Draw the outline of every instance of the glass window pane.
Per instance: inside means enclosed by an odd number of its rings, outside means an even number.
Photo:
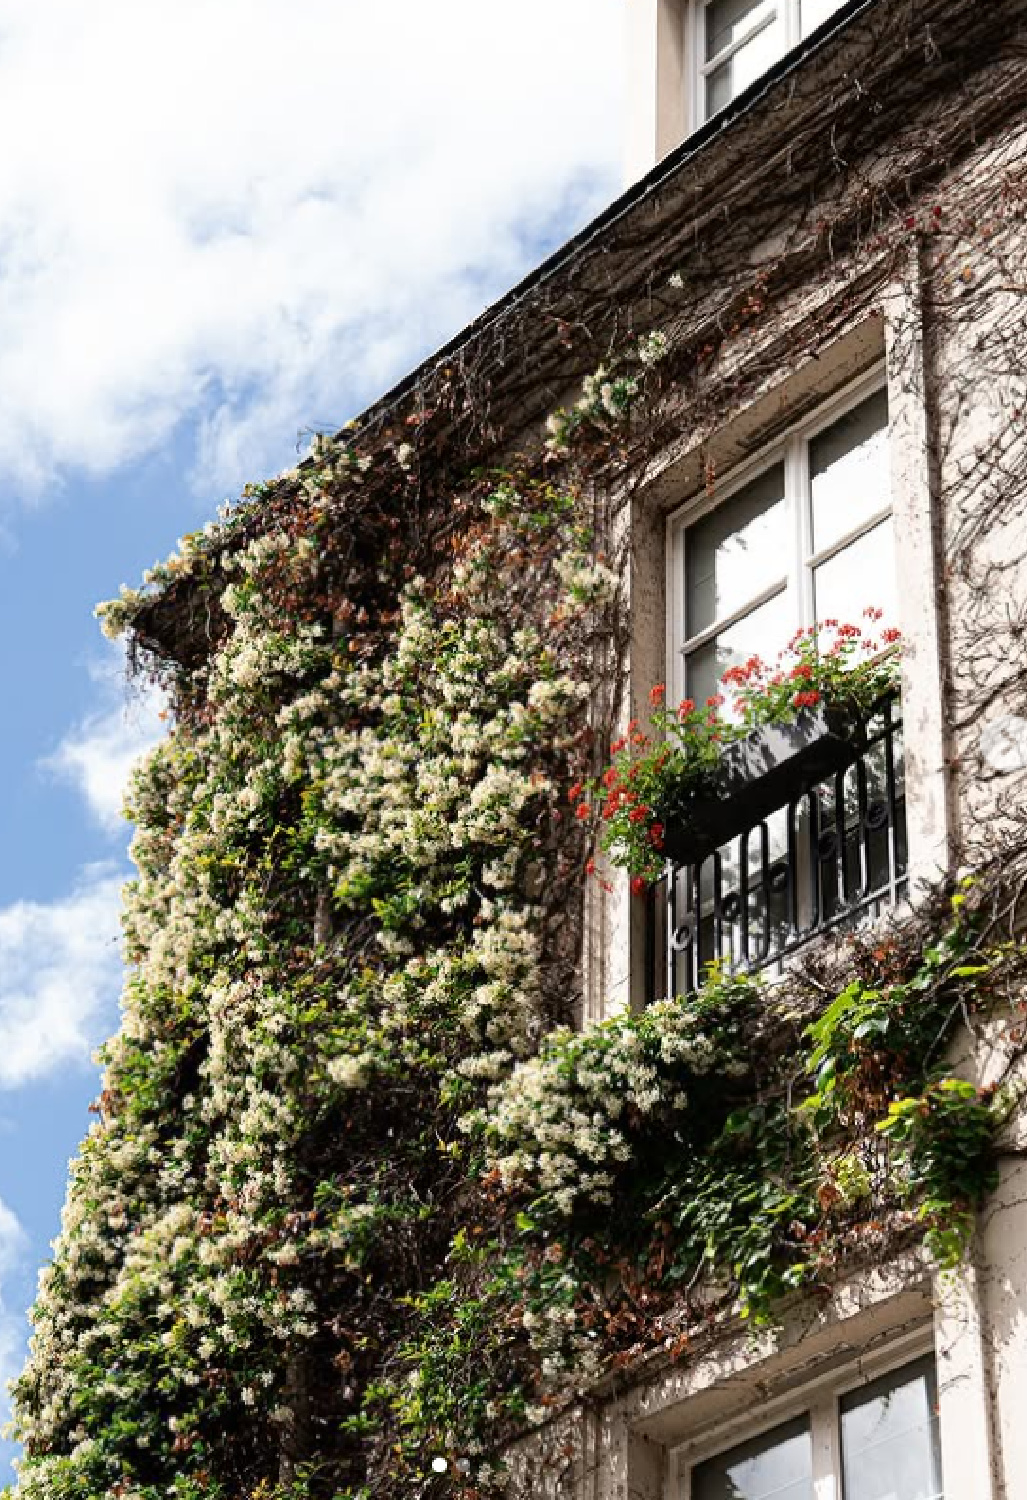
[[[784,51],[784,30],[780,16],[775,18],[706,77],[706,117],[711,117],[770,69]]]
[[[841,1426],[845,1500],[942,1500],[936,1386],[933,1359],[927,1358],[874,1382],[844,1398],[841,1404]]]
[[[782,648],[795,629],[795,611],[790,593],[785,589],[780,593],[723,631],[703,646],[688,654],[686,660],[686,692],[700,704],[722,691],[721,677],[730,666],[741,664],[754,654],[762,655],[766,659]]]
[[[742,489],[687,531],[685,539],[686,573],[686,637],[692,637],[740,607],[787,574],[790,542],[785,512],[783,465],[778,465]]]
[[[706,9],[706,62],[711,61],[727,48],[737,42],[756,25],[775,17],[776,0],[711,0]]]
[[[755,1440],[741,1445],[697,1467],[692,1473],[692,1494],[695,1500],[813,1500],[812,1448],[808,1421],[803,1417]]]
[[[887,394],[883,389],[858,405],[810,442],[810,460],[814,551],[819,553],[890,503]]]
[[[889,518],[814,570],[816,617],[818,621],[832,620],[863,626],[872,639],[879,630],[896,622],[896,597],[897,593],[892,520]],[[881,609],[885,615],[880,624],[870,624],[863,619],[863,611],[870,606]]]
[[[806,37],[839,9],[844,0],[800,0],[800,21],[802,37]]]

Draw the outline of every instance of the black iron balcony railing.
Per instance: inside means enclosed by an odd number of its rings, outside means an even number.
[[[908,885],[903,742],[899,700],[888,701],[861,730],[836,771],[813,784],[799,784],[789,801],[746,825],[694,863],[669,864],[665,876],[650,896],[647,929],[647,967],[650,1000],[693,991],[714,961],[732,972],[771,971],[815,936],[871,917],[903,897]]]

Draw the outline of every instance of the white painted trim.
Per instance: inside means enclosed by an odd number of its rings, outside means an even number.
[[[899,621],[904,639],[902,692],[906,763],[908,863],[912,890],[918,880],[934,882],[950,868],[952,847],[946,755],[945,702],[938,595],[940,581],[936,550],[923,343],[923,319],[919,259],[915,249],[907,262],[906,275],[886,304],[885,331],[889,378],[890,455],[897,572],[902,582],[899,598]]]

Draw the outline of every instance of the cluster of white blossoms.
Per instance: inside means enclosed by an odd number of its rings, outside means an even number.
[[[583,378],[580,396],[572,406],[555,410],[547,419],[547,450],[554,458],[567,455],[578,431],[589,427],[605,429],[626,422],[642,390],[645,373],[661,362],[670,353],[670,341],[662,330],[653,330],[639,338],[631,352],[640,373],[632,374],[625,368],[615,368],[602,364]]]
[[[634,1155],[632,1137],[642,1124],[682,1115],[689,1109],[689,1080],[719,1068],[735,1072],[741,1064],[718,1050],[701,1015],[672,1001],[655,1004],[640,1015],[622,1014],[582,1033],[560,1030],[548,1035],[538,1055],[524,1062],[491,1089],[489,1110],[468,1117],[467,1128],[484,1132],[492,1167],[498,1170],[506,1186],[523,1189],[560,1215],[568,1216],[583,1204],[609,1204],[618,1175]]]

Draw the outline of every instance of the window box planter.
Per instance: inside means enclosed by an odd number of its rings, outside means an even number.
[[[698,863],[727,841],[800,796],[812,786],[854,762],[865,740],[865,723],[849,710],[820,705],[801,710],[791,722],[766,726],[726,748],[718,771],[705,786],[671,789],[655,813],[664,826],[664,850],[675,864]]]

